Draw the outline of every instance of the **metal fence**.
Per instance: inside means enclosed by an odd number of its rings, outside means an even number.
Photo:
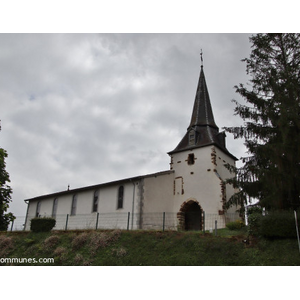
[[[167,212],[135,214],[128,213],[99,213],[70,215],[55,215],[56,223],[54,230],[65,230],[88,229],[104,229],[147,230],[202,230],[202,231],[215,229],[216,224],[218,228],[225,228],[227,223],[241,218],[238,213],[225,214],[223,215],[202,213],[191,217],[184,213],[173,213]],[[25,225],[25,216],[18,216],[9,226],[8,230],[13,231],[30,230],[30,222],[33,217],[28,217]],[[188,216],[191,224],[187,224]]]
[[[8,230],[13,231],[21,231],[25,229],[24,227],[25,225],[25,221],[26,217],[24,216],[16,216],[16,219],[12,222],[9,224],[8,229]]]

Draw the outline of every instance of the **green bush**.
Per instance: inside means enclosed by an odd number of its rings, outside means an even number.
[[[238,230],[244,227],[245,225],[243,221],[241,220],[235,220],[237,221],[227,223],[226,226],[229,230]]]
[[[53,218],[48,217],[44,217],[42,218],[35,218],[31,219],[30,229],[34,232],[47,232],[52,230],[56,223],[56,220]]]
[[[248,208],[247,212],[248,226],[248,234],[254,236],[259,236],[260,234],[260,223],[262,216],[262,208],[258,206],[253,206],[249,208]]]
[[[251,208],[250,206],[247,210],[247,216],[250,216],[252,214],[262,214],[263,209],[261,207],[257,206],[252,206]]]
[[[254,236],[258,236],[260,235],[260,231],[261,221],[262,217],[263,217],[261,213],[257,212],[253,213],[252,212],[249,216],[248,214],[248,234]]]
[[[269,238],[295,238],[297,237],[295,221],[294,212],[279,211],[277,212],[271,212],[261,218],[259,232],[261,236]],[[299,217],[298,218],[298,224],[300,224]]]

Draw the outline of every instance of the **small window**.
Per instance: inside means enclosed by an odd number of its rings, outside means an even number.
[[[195,163],[195,158],[193,153],[191,154],[189,154],[188,157],[188,165],[191,165]]]
[[[195,132],[193,129],[191,132],[190,130],[189,137],[189,145],[195,145]]]
[[[77,200],[77,194],[76,194],[74,195],[73,196],[71,210],[71,215],[76,215]]]
[[[124,192],[124,186],[120,186],[118,192],[118,196],[117,209],[119,209],[123,208],[123,204]]]
[[[98,210],[98,204],[99,194],[99,190],[95,191],[93,199],[93,207],[92,212],[97,212]]]
[[[52,217],[55,217],[57,212],[58,200],[58,198],[55,198],[53,202]]]
[[[40,216],[40,212],[41,202],[39,201],[37,202],[36,213],[36,217],[39,217]]]

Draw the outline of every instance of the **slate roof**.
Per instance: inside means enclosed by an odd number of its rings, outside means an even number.
[[[190,124],[185,135],[176,148],[168,153],[170,155],[179,152],[207,146],[214,145],[230,156],[235,160],[238,159],[230,153],[226,148],[225,139],[226,135],[225,132],[219,132],[219,129],[215,122],[214,118],[210,99],[203,69],[203,65],[201,65],[201,69],[193,108]]]
[[[54,198],[60,196],[77,193],[80,192],[85,191],[94,190],[105,187],[116,185],[121,185],[130,182],[141,180],[145,178],[162,176],[163,175],[169,175],[175,172],[172,170],[168,170],[166,171],[162,171],[154,173],[143,175],[132,177],[114,181],[99,184],[88,186],[72,189],[70,189],[58,192],[43,195],[31,198],[24,200],[25,202],[28,201],[34,201],[41,200],[45,198]]]
[[[203,69],[202,65],[201,68],[197,89],[194,104],[191,120],[188,130],[193,127],[198,126],[209,126],[218,130],[218,128],[214,120],[213,112],[207,87]]]

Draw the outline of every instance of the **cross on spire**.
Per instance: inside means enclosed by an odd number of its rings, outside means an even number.
[[[203,67],[203,55],[202,48],[200,53],[201,59],[201,67]]]

